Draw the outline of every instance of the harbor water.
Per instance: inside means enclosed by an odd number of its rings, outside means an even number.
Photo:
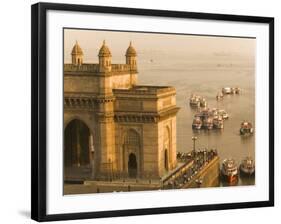
[[[164,59],[159,55],[155,55],[154,60],[150,59],[151,55],[147,54],[141,54],[138,61],[139,73],[138,79],[140,84],[153,85],[161,85],[174,86],[176,89],[177,106],[181,108],[177,115],[177,151],[188,152],[192,150],[193,145],[192,136],[197,136],[196,149],[213,148],[217,149],[221,161],[226,158],[233,158],[239,164],[241,160],[247,156],[255,157],[255,134],[246,137],[240,135],[239,130],[242,121],[246,120],[251,122],[255,128],[255,70],[253,61],[247,62],[240,60],[216,57],[206,61],[198,60],[194,61],[187,59],[170,60],[164,57]],[[229,115],[229,119],[224,121],[224,128],[221,130],[202,130],[196,131],[192,129],[193,118],[198,109],[190,108],[189,101],[190,95],[194,93],[206,98],[209,108],[215,108],[224,109]],[[222,101],[216,101],[216,95],[224,87],[239,87],[241,90],[240,94],[230,95],[225,95]],[[238,185],[253,185],[255,181],[254,177],[239,179]],[[220,183],[221,186],[225,186],[225,183]]]

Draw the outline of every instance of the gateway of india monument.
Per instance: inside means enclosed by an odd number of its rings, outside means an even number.
[[[99,180],[104,181],[124,178],[145,179],[159,179],[177,167],[176,148],[176,115],[179,109],[176,105],[176,92],[174,87],[166,86],[150,86],[138,85],[137,53],[131,43],[125,53],[125,64],[112,64],[112,56],[109,48],[104,41],[99,51],[97,64],[87,64],[83,62],[83,51],[76,41],[71,53],[72,63],[64,65],[64,173],[64,179],[82,177],[87,180]]]

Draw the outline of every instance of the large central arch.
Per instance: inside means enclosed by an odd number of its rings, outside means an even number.
[[[74,119],[66,125],[64,132],[64,161],[65,173],[67,177],[73,177],[77,176],[78,177],[89,176],[91,172],[91,165],[93,149],[93,136],[90,130],[86,124],[82,121],[78,119]]]

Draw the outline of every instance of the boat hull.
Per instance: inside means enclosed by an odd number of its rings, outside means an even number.
[[[247,129],[241,128],[240,130],[240,134],[243,135],[249,135],[253,134],[253,128]]]
[[[238,182],[238,173],[236,174],[227,175],[222,172],[222,176],[221,174],[223,180],[231,184],[234,184]]]
[[[218,123],[220,122],[216,123],[214,121],[213,127],[216,129],[223,129],[224,128],[224,124],[222,123]]]
[[[200,130],[202,126],[200,125],[192,125],[192,128],[196,130]]]

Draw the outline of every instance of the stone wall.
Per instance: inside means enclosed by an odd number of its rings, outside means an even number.
[[[175,168],[177,163],[176,156],[176,117],[174,116],[175,117],[170,117],[158,123],[158,154],[159,168],[159,172],[160,176],[164,176],[166,173]],[[165,152],[166,148],[168,152],[168,169],[165,168]],[[169,138],[169,140],[165,139],[165,132],[168,132]]]
[[[150,178],[154,179],[158,179],[160,177],[159,168],[159,162],[158,151],[159,147],[158,142],[158,124],[156,123],[146,123],[148,124],[143,124],[143,157],[144,155],[143,164],[144,169],[143,172],[143,176],[146,178],[150,179]]]
[[[64,78],[64,92],[81,93],[87,93],[98,94],[99,90],[99,81],[98,77],[92,76],[87,76],[73,75],[67,76],[69,75],[65,75]]]
[[[112,92],[112,89],[125,89],[130,88],[134,85],[136,85],[137,79],[137,72],[133,73],[128,72],[120,74],[118,73],[115,74],[114,72],[102,74],[96,73],[90,74],[92,73],[74,72],[69,73],[65,73],[64,78],[64,91],[67,92],[90,93],[97,94],[103,92]]]
[[[135,73],[130,73],[126,74],[120,74],[113,75],[111,80],[112,84],[111,84],[113,89],[117,89],[130,88],[134,85],[136,85],[137,81],[137,74]]]

